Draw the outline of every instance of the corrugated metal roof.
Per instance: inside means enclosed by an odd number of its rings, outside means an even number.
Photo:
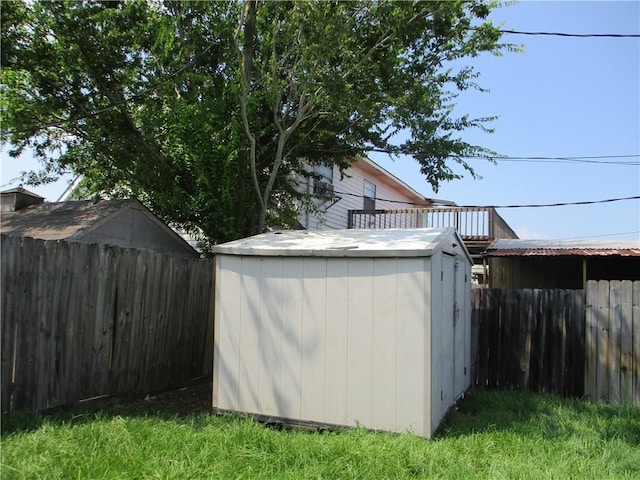
[[[632,256],[640,256],[640,240],[535,240],[501,239],[493,243],[485,252],[485,256],[530,256],[534,255],[543,256],[605,256],[609,255]]]
[[[224,254],[241,255],[288,256],[340,256],[344,257],[359,256],[381,256],[386,257],[429,256],[438,248],[451,251],[459,249],[469,255],[454,228],[423,228],[419,229],[362,229],[311,231],[291,230],[270,232],[226,243],[214,247],[214,252]]]

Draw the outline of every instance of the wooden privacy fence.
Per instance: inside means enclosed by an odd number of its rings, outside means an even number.
[[[586,293],[582,290],[539,290],[535,289],[507,290],[477,288],[472,291],[472,356],[475,360],[474,369],[475,387],[531,390],[585,398],[593,402],[628,403],[640,406],[640,282],[622,281],[588,281]]]
[[[486,387],[550,392],[571,396],[582,396],[584,368],[584,311],[582,290],[506,290],[477,288],[473,290],[472,326],[478,328],[475,379],[476,388]]]
[[[585,397],[593,402],[630,403],[640,407],[640,281],[598,281],[588,281],[586,295],[585,338],[586,355],[585,372]]]
[[[73,403],[95,396],[156,391],[172,387],[211,371],[212,325],[211,312],[212,262],[171,256],[154,252],[90,244],[39,240],[2,235],[2,260],[1,271],[2,293],[1,398],[3,411],[35,411]]]

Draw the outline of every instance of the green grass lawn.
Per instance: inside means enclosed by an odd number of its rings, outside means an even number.
[[[617,408],[548,396],[525,393],[487,391],[470,394],[439,435],[429,441],[407,434],[372,433],[360,429],[319,433],[269,428],[250,419],[228,416],[218,417],[205,413],[187,415],[172,413],[168,408],[139,410],[125,403],[45,415],[14,415],[2,418],[2,480],[26,478],[43,479],[125,479],[288,478],[293,479],[316,478],[391,479],[410,478],[465,479],[607,479],[640,478],[640,409],[628,407]]]

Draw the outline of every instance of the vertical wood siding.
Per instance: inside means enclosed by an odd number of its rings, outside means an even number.
[[[208,372],[212,367],[204,361],[212,346],[210,337],[212,262],[143,251],[91,244],[39,240],[2,235],[1,281],[2,285],[2,317],[1,398],[3,411],[36,411],[74,403],[80,400],[105,395],[152,392],[172,387]]]

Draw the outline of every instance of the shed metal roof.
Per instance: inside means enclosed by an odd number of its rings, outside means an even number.
[[[424,229],[334,230],[317,231],[291,230],[270,232],[218,245],[214,249],[214,253],[238,255],[287,256],[358,257],[369,257],[374,256],[391,257],[430,256],[435,250],[440,249],[452,251],[456,248],[460,248],[470,258],[466,249],[455,229],[451,228],[422,228]]]
[[[531,240],[509,239],[500,239],[495,242],[486,250],[485,255],[490,257],[505,256],[606,256],[610,255],[629,256],[640,256],[640,240]]]

